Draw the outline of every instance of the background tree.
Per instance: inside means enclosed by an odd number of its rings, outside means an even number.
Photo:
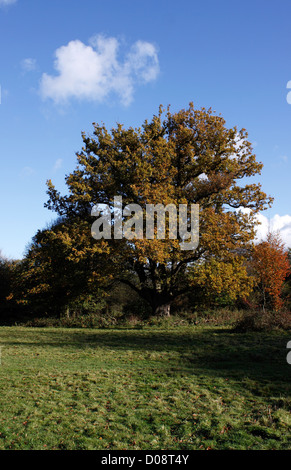
[[[284,303],[284,305],[290,312],[291,310],[291,249],[289,246],[288,250],[288,254],[289,266],[290,268],[284,283],[282,293],[282,299]]]
[[[7,301],[9,296],[11,292],[12,272],[13,270],[13,263],[4,256],[2,254],[0,250],[0,309],[2,316],[7,306]]]
[[[64,218],[60,218],[49,227],[43,230],[39,230],[34,237],[23,260],[19,264],[14,275],[14,299],[20,306],[25,307],[30,316],[50,314],[59,316],[65,313],[69,316],[69,310],[80,297],[84,300],[93,296],[95,301],[101,298],[103,294],[99,287],[101,278],[105,286],[103,278],[106,272],[106,267],[101,264],[99,253],[104,257],[106,252],[102,245],[95,245],[88,240],[87,233],[90,228],[87,221],[81,220],[68,223]],[[95,271],[98,265],[99,272]]]
[[[254,277],[249,274],[243,257],[233,257],[226,261],[213,259],[208,262],[199,264],[191,271],[190,282],[196,292],[201,303],[205,306],[213,307],[226,306],[234,306],[240,300],[247,298],[250,294],[254,286]]]
[[[21,261],[17,260],[9,259],[0,253],[0,312],[2,321],[9,322],[12,317],[14,318],[20,314],[16,300],[15,294],[17,290],[17,283],[18,275],[17,275]]]
[[[169,108],[165,114],[161,106],[158,113],[150,122],[146,120],[141,128],[125,128],[120,124],[109,132],[104,125],[94,124],[93,136],[83,135],[83,149],[77,156],[77,169],[65,178],[69,193],[63,196],[56,190],[51,181],[48,181],[49,202],[45,205],[76,226],[76,221],[82,221],[82,227],[76,232],[81,238],[77,252],[71,247],[72,258],[79,259],[79,254],[90,257],[93,249],[98,251],[104,264],[104,271],[111,278],[128,285],[150,304],[153,314],[167,314],[174,299],[191,288],[189,277],[190,268],[198,262],[209,263],[215,258],[232,260],[245,255],[254,236],[254,215],[272,202],[261,189],[260,184],[238,185],[243,179],[260,173],[263,165],[257,161],[244,129],[238,131],[236,127],[228,129],[223,118],[206,109],[196,110],[191,102],[189,108],[172,114]],[[91,210],[96,203],[104,203],[113,208],[113,196],[122,196],[124,205],[135,203],[144,208],[148,204],[198,204],[200,208],[200,225],[199,246],[195,251],[181,251],[179,239],[151,240],[141,239],[93,240],[87,224],[92,224]],[[238,210],[242,207],[251,208],[251,214],[247,215]],[[91,270],[95,269],[93,259],[90,265]]]
[[[281,309],[283,305],[282,296],[282,292],[285,280],[290,271],[290,265],[288,256],[288,252],[285,247],[278,232],[269,232],[265,241],[262,241],[254,246],[252,261],[252,266],[258,282],[257,287],[261,295],[261,304],[264,311],[266,307],[270,307],[277,311]]]

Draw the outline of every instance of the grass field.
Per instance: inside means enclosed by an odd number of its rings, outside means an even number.
[[[0,327],[1,362],[0,371],[1,384],[0,403],[0,449],[39,450],[62,450],[121,449],[125,450],[258,449],[291,449],[291,399],[290,395],[291,367],[286,360],[286,346],[291,337],[291,333],[234,333],[230,328],[209,326],[180,326],[172,329],[153,327],[138,329],[73,329]]]

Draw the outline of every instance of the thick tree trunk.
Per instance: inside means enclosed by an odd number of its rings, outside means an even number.
[[[153,312],[155,316],[167,317],[171,316],[170,315],[171,306],[170,303],[165,303],[167,304],[164,304],[156,306],[157,307],[153,309]]]
[[[169,317],[171,312],[171,304],[174,298],[169,292],[160,292],[154,289],[146,288],[139,289],[132,284],[132,283],[127,280],[122,280],[123,283],[130,286],[135,292],[151,306],[151,314],[154,316]]]

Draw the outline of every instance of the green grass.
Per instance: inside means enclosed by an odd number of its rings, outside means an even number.
[[[291,449],[290,435],[291,425],[291,400],[290,393],[291,367],[286,360],[286,346],[291,337],[291,332],[255,333],[234,333],[228,328],[209,326],[181,326],[174,328],[146,327],[142,329],[77,329],[0,327],[1,362],[0,369],[1,388],[0,399],[0,449],[38,450],[49,449],[72,450],[111,449],[135,450],[248,449]]]

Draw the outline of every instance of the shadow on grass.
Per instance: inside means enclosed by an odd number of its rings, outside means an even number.
[[[191,327],[188,332],[186,328],[174,330],[104,330],[22,330],[12,329],[8,339],[4,344],[37,348],[41,347],[64,348],[67,355],[72,351],[104,350],[104,357],[108,350],[113,353],[114,361],[118,361],[121,355],[126,359],[126,352],[138,352],[146,361],[147,355],[156,354],[156,363],[151,362],[152,366],[164,373],[168,370],[174,373],[205,375],[237,380],[242,380],[246,378],[262,383],[272,383],[275,391],[277,386],[277,394],[289,387],[291,376],[291,366],[286,362],[287,351],[286,346],[291,337],[291,332],[255,333],[234,333],[231,329]]]

